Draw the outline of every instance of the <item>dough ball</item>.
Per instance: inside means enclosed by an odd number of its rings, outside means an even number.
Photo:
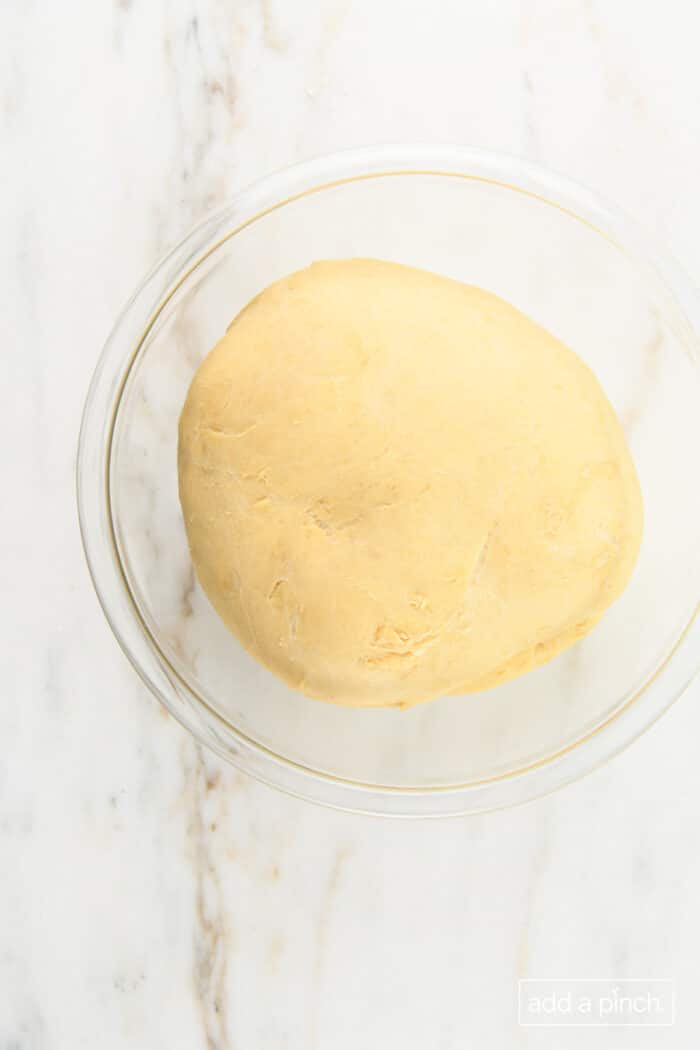
[[[588,632],[624,588],[637,558],[642,526],[642,502],[635,470],[618,420],[595,377],[577,356],[526,316],[492,294],[427,272],[379,260],[321,261],[269,287],[243,310],[196,372],[181,416],[179,439],[180,494],[192,557],[200,583],[224,622],[254,656],[293,687],[322,700],[359,706],[413,704],[445,694],[487,689],[545,662]]]

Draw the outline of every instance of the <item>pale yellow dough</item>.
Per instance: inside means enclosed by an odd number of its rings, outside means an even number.
[[[271,286],[242,311],[197,371],[180,418],[179,457],[180,496],[194,565],[200,582],[224,622],[254,656],[293,687],[330,702],[361,706],[413,704],[445,694],[487,689],[550,659],[589,631],[625,587],[639,551],[643,516],[639,484],[620,424],[594,375],[573,352],[514,308],[486,291],[412,268],[377,260],[322,261]]]

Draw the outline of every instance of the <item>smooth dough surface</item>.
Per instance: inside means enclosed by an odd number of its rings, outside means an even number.
[[[589,631],[624,588],[637,557],[643,525],[640,488],[620,424],[594,375],[573,352],[513,307],[488,292],[413,268],[372,260],[321,261],[269,287],[243,310],[196,372],[179,423],[179,490],[194,566],[203,588],[224,622],[250,652],[293,687],[320,699],[351,705],[413,704],[445,694],[487,689],[546,661]]]

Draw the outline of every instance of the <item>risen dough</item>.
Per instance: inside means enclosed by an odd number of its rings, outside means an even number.
[[[444,694],[486,689],[544,662],[589,631],[626,585],[641,543],[642,507],[638,482],[619,422],[594,376],[576,355],[531,320],[491,293],[419,270],[376,260],[322,261],[271,286],[242,311],[197,371],[181,415],[179,441],[180,494],[192,556],[199,580],[222,619],[253,655],[291,685],[314,697],[351,705],[413,704]]]

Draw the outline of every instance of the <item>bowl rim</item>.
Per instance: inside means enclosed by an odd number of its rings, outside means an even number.
[[[437,175],[491,183],[538,199],[593,229],[649,273],[672,302],[697,364],[700,323],[700,295],[677,262],[655,250],[641,231],[618,209],[604,203],[596,193],[560,175],[514,156],[463,146],[390,145],[365,147],[329,154],[282,169],[248,186],[198,224],[149,271],[121,311],[101,352],[89,386],[81,422],[76,465],[76,488],[81,541],[96,594],[115,638],[143,682],[173,716],[199,740],[246,773],[289,794],[332,807],[375,815],[420,817],[459,815],[509,807],[548,794],[597,768],[634,741],[665,712],[700,670],[700,620],[698,603],[670,652],[642,687],[587,733],[555,752],[515,770],[466,783],[416,788],[369,784],[323,772],[280,755],[238,729],[192,690],[156,643],[134,599],[121,560],[111,510],[111,448],[121,397],[141,348],[164,307],[196,267],[224,243],[257,220],[291,202],[332,187],[361,180],[404,175]]]

